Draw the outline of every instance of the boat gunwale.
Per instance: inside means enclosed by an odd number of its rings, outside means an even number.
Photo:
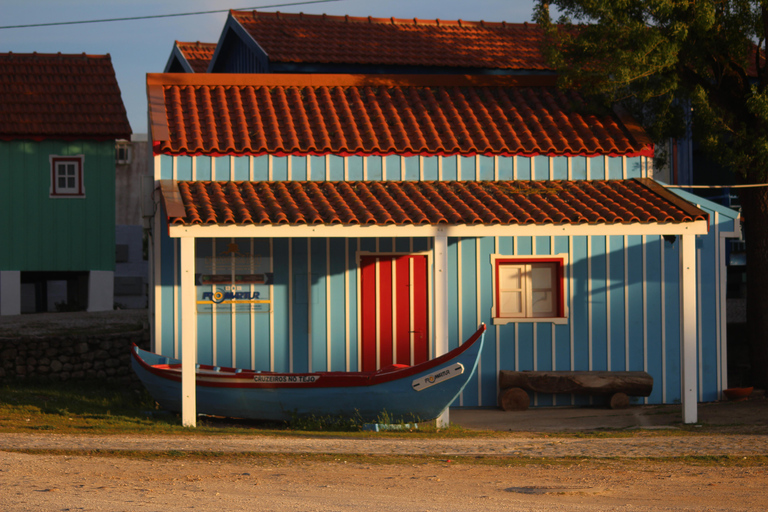
[[[259,389],[296,389],[362,387],[373,386],[407,378],[432,369],[461,356],[483,337],[487,327],[483,322],[474,334],[458,347],[439,357],[411,366],[387,371],[388,367],[373,372],[345,372],[341,371],[293,373],[289,372],[259,372],[245,369],[236,374],[237,368],[220,366],[218,372],[213,365],[200,365],[196,370],[196,386]],[[179,382],[181,381],[181,365],[178,359],[165,357],[142,349],[133,344],[131,351],[133,359],[146,371],[164,379]],[[260,375],[271,377],[293,377],[300,378],[319,377],[311,382],[255,382],[253,378]],[[169,363],[161,365],[151,365],[140,356],[142,352],[169,359]]]

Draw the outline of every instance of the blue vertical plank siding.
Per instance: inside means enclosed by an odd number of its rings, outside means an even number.
[[[367,173],[366,180],[381,181],[383,178],[383,158],[379,156],[370,156],[366,157],[367,165]]]
[[[699,370],[698,379],[700,391],[699,399],[703,401],[712,401],[718,399],[717,378],[706,378],[707,375],[717,375],[718,367],[718,346],[717,339],[719,331],[718,315],[714,314],[707,315],[699,314],[698,332]],[[714,212],[705,210],[709,213],[710,225],[708,235],[697,237],[697,275],[699,311],[717,311],[717,292],[716,255],[717,247],[715,239]]]
[[[660,342],[662,335],[661,286],[661,247],[662,239],[658,236],[646,236],[646,283],[647,304],[646,327],[647,335],[645,340],[646,348],[646,359],[645,370],[659,382],[662,374],[662,350]],[[661,397],[661,386],[654,386],[649,402],[658,402]]]
[[[609,264],[610,298],[609,302],[611,323],[610,330],[610,348],[609,371],[625,371],[626,350],[625,341],[625,291],[624,236],[610,236],[609,241],[609,249],[608,258]]]
[[[514,157],[499,157],[497,166],[498,178],[500,180],[513,180],[514,166]]]
[[[309,372],[309,352],[310,346],[308,338],[309,330],[309,307],[314,297],[308,285],[309,273],[308,265],[309,261],[308,245],[310,239],[302,238],[293,238],[292,243],[292,266],[289,271],[293,277],[292,289],[293,295],[290,305],[292,310],[293,354],[293,372]]]
[[[570,179],[575,180],[587,180],[587,157],[571,157],[571,175]]]
[[[495,239],[491,237],[476,239],[479,246],[479,257],[477,264],[479,281],[481,286],[480,296],[476,298],[477,305],[476,310],[479,314],[479,318],[476,318],[475,324],[470,326],[470,333],[475,331],[481,322],[492,327],[491,311],[493,304],[492,294],[488,293],[490,284],[493,277],[491,266],[487,264],[495,250]],[[481,387],[480,401],[474,405],[490,404],[495,403],[497,398],[496,346],[497,342],[495,329],[487,329],[480,360],[481,369],[478,373]]]
[[[457,162],[458,157],[442,157],[441,155],[440,159],[442,164],[442,181],[456,180],[460,179],[458,175],[458,171]]]
[[[250,166],[251,158],[246,156],[240,156],[238,157],[233,157],[234,167],[232,171],[232,179],[236,181],[246,181],[250,179]]]
[[[323,156],[310,156],[308,158],[310,170],[309,175],[307,178],[308,180],[317,181],[322,181],[326,180],[326,158]]]
[[[479,162],[478,178],[476,179],[481,180],[489,181],[495,179],[495,158],[491,156],[478,156],[477,158]]]
[[[451,350],[473,333],[481,321],[489,326],[477,373],[454,406],[496,406],[498,370],[647,370],[655,380],[649,403],[672,403],[680,400],[680,241],[653,236],[620,236],[509,236],[448,239],[448,337]],[[244,251],[270,260],[274,283],[269,288],[270,312],[232,312],[231,306],[218,306],[215,313],[198,313],[198,362],[279,371],[357,371],[359,352],[358,259],[360,252],[420,252],[432,250],[432,237],[381,238],[203,239],[196,243],[197,259],[225,253],[233,241]],[[645,157],[609,158],[600,157],[408,156],[269,156],[159,156],[157,179],[200,180],[287,180],[301,180],[438,180],[512,180],[618,179],[644,176]],[[494,269],[490,262],[493,254],[516,256],[568,255],[565,277],[567,319],[561,323],[542,322],[492,323]],[[700,400],[718,399],[720,337],[718,253],[718,231],[732,232],[737,214],[704,206],[710,215],[710,234],[697,237],[699,320],[698,329]],[[181,345],[178,298],[178,243],[163,230],[156,234],[161,253],[160,277],[157,309],[160,316],[157,349],[166,355],[176,355]],[[588,398],[537,394],[535,406],[590,403]],[[720,215],[720,224],[715,225],[715,211]],[[696,196],[679,194],[689,201]],[[433,260],[430,277],[434,283]]]
[[[607,179],[623,179],[624,173],[623,158],[608,158],[608,164]]]
[[[533,170],[531,179],[536,180],[540,180],[545,181],[550,179],[550,161],[549,157],[543,156],[537,156],[532,159],[532,164]]]
[[[340,156],[334,155],[329,156],[329,170],[328,172],[330,181],[343,181],[345,178],[345,158]]]
[[[271,161],[272,165],[272,177],[269,179],[276,181],[283,181],[288,179],[288,166],[289,162],[288,157],[276,157],[270,156]]]
[[[561,156],[557,156],[552,158],[552,180],[568,180],[568,164],[569,158]]]
[[[270,312],[255,312],[250,315],[251,319],[253,332],[251,334],[253,341],[252,351],[254,364],[252,368],[257,370],[266,371],[270,371],[270,361],[271,357],[270,340],[271,336],[270,323],[270,316],[274,313]],[[252,240],[251,254],[256,255],[260,261],[266,259],[274,266],[275,260],[270,248],[270,240],[262,238]],[[270,286],[270,299],[273,301],[271,307],[274,308],[274,286]]]
[[[600,180],[607,179],[605,165],[605,157],[601,156],[595,157],[589,157],[588,160],[589,167],[588,172],[588,180]]]
[[[273,268],[272,305],[273,311],[272,315],[274,328],[274,371],[281,372],[288,372],[291,366],[290,357],[291,349],[288,342],[289,338],[289,277],[291,270],[289,266],[289,251],[293,241],[283,238],[276,238],[273,242],[273,251],[272,256]]]
[[[402,172],[402,179],[410,181],[418,181],[420,178],[420,164],[418,156],[410,156],[404,158],[404,168]]]
[[[529,180],[533,179],[532,174],[532,158],[526,157],[514,157],[516,161],[517,165],[517,169],[516,180]]]
[[[181,156],[176,158],[176,175],[175,179],[180,180],[193,180],[193,157],[185,156]]]
[[[195,171],[195,179],[201,181],[213,180],[214,178],[212,175],[212,161],[213,161],[212,157],[206,156],[196,156],[195,159],[196,170]]]
[[[589,300],[591,309],[592,333],[590,342],[592,355],[591,370],[598,371],[607,370],[607,295],[606,264],[607,260],[606,247],[606,237],[593,235],[590,239],[591,247],[591,277],[592,285],[591,296]]]
[[[314,238],[309,240],[311,244],[311,251],[310,280],[312,288],[310,306],[311,312],[309,320],[311,326],[309,344],[311,344],[312,364],[312,371],[327,371],[329,366],[328,359],[327,316],[326,290],[328,280],[326,266],[327,260],[326,256],[327,238]]]
[[[574,365],[573,370],[584,371],[589,369],[589,324],[588,319],[589,311],[587,253],[588,238],[584,236],[572,237],[572,260],[571,264],[572,276],[570,282],[571,292],[570,320],[572,324],[573,340],[573,357]]]
[[[459,269],[460,274],[459,279],[461,286],[461,293],[459,294],[460,308],[459,316],[461,321],[460,337],[462,341],[468,338],[477,328],[478,323],[477,310],[477,302],[479,298],[477,294],[477,270],[478,263],[476,255],[476,245],[482,239],[473,239],[463,238],[459,245],[459,256],[461,261]],[[478,405],[477,401],[479,383],[477,379],[471,379],[464,390],[464,405]]]
[[[344,279],[346,270],[345,257],[345,239],[330,238],[326,240],[330,247],[329,274],[327,278],[330,294],[330,302],[325,306],[330,309],[328,316],[330,337],[327,341],[331,347],[330,371],[345,371],[347,350],[346,351],[345,327],[347,321],[345,307],[347,298]]]
[[[305,181],[309,179],[307,171],[307,167],[308,161],[306,157],[289,156],[291,169],[290,170],[290,179],[293,181]]]
[[[433,180],[438,180],[438,175],[439,157],[435,156],[427,156],[421,157],[422,161],[421,163],[422,169],[423,179],[428,181]]]
[[[662,389],[663,395],[661,400],[665,403],[673,403],[680,400],[681,394],[680,358],[681,350],[680,340],[681,326],[680,318],[681,312],[679,299],[681,291],[680,286],[679,259],[680,241],[677,237],[674,241],[665,241],[663,245],[665,274],[664,279],[664,311],[665,315],[664,336],[665,371],[662,376],[663,380],[654,382],[654,386]]]
[[[265,181],[269,180],[269,161],[271,157],[265,155],[261,156],[250,157],[253,161],[253,180],[258,181]]]
[[[350,156],[346,158],[346,165],[347,175],[346,179],[350,181],[357,181],[364,180],[364,157],[360,156]]]
[[[234,179],[231,174],[232,170],[230,167],[230,156],[222,156],[220,157],[212,157],[213,165],[215,168],[215,176],[213,179],[217,181],[228,181]]]
[[[474,180],[478,179],[476,172],[477,172],[476,165],[477,161],[474,156],[469,157],[459,156],[458,160],[460,168],[459,176],[458,180]]]
[[[643,269],[643,236],[627,236],[628,281],[626,285],[628,289],[628,320],[627,355],[629,362],[628,371],[644,371],[644,347],[643,343],[645,330],[644,305],[644,282],[645,275]]]

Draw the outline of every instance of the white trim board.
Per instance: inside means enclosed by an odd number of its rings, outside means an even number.
[[[176,225],[169,226],[169,235],[173,238],[193,237],[198,238],[309,238],[317,237],[348,238],[429,237],[441,236],[470,238],[500,236],[600,236],[623,235],[693,235],[707,234],[709,225],[706,219],[683,223],[611,224],[511,225],[507,226],[493,225],[427,225],[421,226],[407,225],[401,226],[321,225],[196,225],[192,226]]]

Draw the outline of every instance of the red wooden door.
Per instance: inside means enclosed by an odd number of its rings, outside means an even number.
[[[363,371],[371,371],[394,364],[417,364],[429,358],[427,255],[395,255],[383,254],[361,256],[361,358]]]

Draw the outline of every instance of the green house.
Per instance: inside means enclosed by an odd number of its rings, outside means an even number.
[[[115,260],[115,140],[130,138],[131,130],[109,55],[20,54],[0,53],[0,210],[0,315],[61,310],[84,309],[91,311],[112,309]]]

